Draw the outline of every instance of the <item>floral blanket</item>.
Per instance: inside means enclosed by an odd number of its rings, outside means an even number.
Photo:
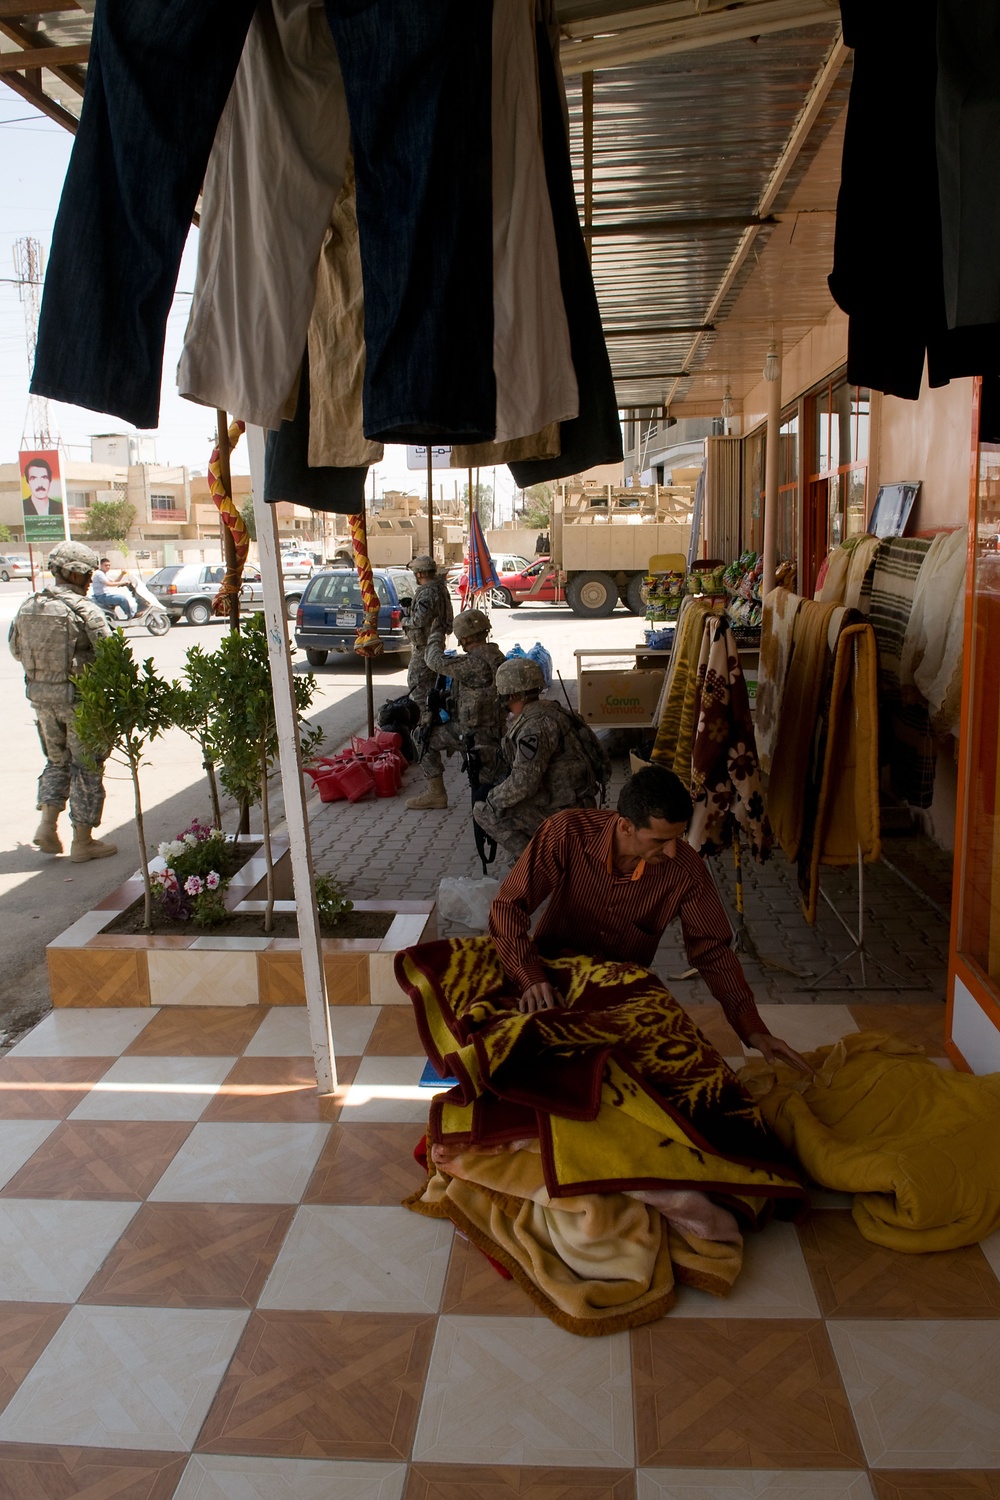
[[[730,1070],[655,976],[638,965],[601,961],[582,954],[552,953],[545,958],[546,973],[567,1002],[560,1010],[521,1015],[489,938],[433,942],[398,954],[395,976],[412,1001],[426,1053],[440,1073],[460,1081],[431,1101],[427,1133],[430,1176],[407,1206],[430,1216],[447,1218],[516,1279],[554,1321],[576,1333],[607,1333],[661,1316],[672,1303],[677,1280],[725,1295],[740,1269],[740,1245],[707,1221],[714,1208],[752,1228],[776,1210],[793,1217],[806,1200],[795,1165]],[[658,1211],[659,1195],[692,1194],[702,1206],[701,1217],[671,1219]]]

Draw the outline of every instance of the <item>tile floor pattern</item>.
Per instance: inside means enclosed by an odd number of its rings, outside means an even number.
[[[420,1182],[411,1154],[427,1104],[413,1017],[403,1008],[338,1008],[340,1087],[331,1100],[315,1096],[302,1011],[172,1008],[168,1011],[74,1011],[51,1014],[0,1062],[0,1500],[680,1500],[967,1500],[1000,1495],[1000,1234],[983,1246],[931,1256],[893,1255],[859,1238],[845,1197],[821,1193],[802,1225],[775,1224],[748,1242],[744,1274],[725,1303],[685,1289],[669,1317],[628,1334],[581,1340],[557,1329],[446,1225],[407,1214],[399,1200]],[[926,1005],[783,1006],[780,1031],[804,1048],[865,1024],[889,1025],[941,1056],[941,1009]],[[727,1056],[739,1047],[716,1011],[690,1007]]]

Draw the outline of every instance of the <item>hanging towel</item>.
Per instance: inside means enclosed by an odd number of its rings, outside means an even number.
[[[760,769],[766,774],[770,772],[780,717],[782,700],[791,651],[793,629],[797,613],[803,601],[801,597],[783,588],[777,588],[764,597],[755,728]]]
[[[900,683],[904,702],[913,703],[921,696],[929,706],[932,730],[939,734],[957,734],[960,707],[968,538],[967,527],[954,532],[941,534],[933,540],[918,577],[911,614],[905,637],[900,668]]]
[[[797,860],[805,826],[806,791],[813,764],[813,749],[820,704],[828,677],[829,655],[828,637],[835,614],[844,615],[843,607],[802,599],[796,613],[792,639],[792,647],[768,785],[768,810],[775,836],[790,861]]]
[[[877,650],[871,626],[860,621],[853,612],[839,610],[831,617],[827,645],[832,667],[818,716],[813,765],[806,789],[804,827],[798,858],[798,877],[805,920],[811,925],[816,922],[820,866],[853,867],[860,852],[865,864],[878,859],[881,853],[879,804]]]
[[[773,836],[765,811],[749,699],[734,635],[724,621],[709,617],[705,623],[698,669],[690,788],[695,807],[687,836],[689,844],[701,855],[715,855],[731,845],[738,827],[747,839],[754,859],[763,864],[772,850]]]

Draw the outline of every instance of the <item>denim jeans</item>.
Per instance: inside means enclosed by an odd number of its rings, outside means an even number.
[[[234,77],[254,8],[254,0],[229,0],[224,7],[201,0],[97,0],[84,104],[57,215],[42,303],[31,392],[114,415],[144,429],[157,426],[165,328],[183,249],[216,129]]]
[[[364,387],[365,435],[373,440],[405,442],[413,438],[478,442],[493,439],[496,421],[496,386],[493,368],[493,270],[491,97],[492,0],[324,0],[345,83],[356,172],[358,221],[364,273],[366,364]]]
[[[123,590],[109,590],[100,593],[96,593],[92,595],[94,601],[100,608],[109,610],[113,612],[116,606],[123,610],[127,618],[132,618],[136,612],[136,603],[131,594]]]
[[[594,285],[577,211],[558,67],[543,23],[537,29],[539,80],[546,173],[556,233],[562,290],[569,325],[572,356],[579,390],[579,416],[560,424],[561,452],[556,458],[511,462],[508,468],[519,488],[576,474],[597,465],[620,462],[624,454],[616,393]]]
[[[286,501],[322,511],[349,514],[363,512],[368,465],[350,467],[310,466],[308,461],[310,422],[309,358],[302,361],[298,399],[294,419],[282,422],[278,430],[265,433],[264,501],[268,503]]]

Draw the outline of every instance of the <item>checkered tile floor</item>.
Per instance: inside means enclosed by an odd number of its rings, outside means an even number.
[[[823,1194],[800,1227],[776,1224],[748,1242],[745,1270],[728,1302],[684,1290],[672,1315],[629,1335],[581,1340],[556,1328],[447,1226],[409,1214],[398,1203],[420,1180],[410,1154],[427,1111],[417,1034],[407,1008],[337,1007],[332,1014],[342,1084],[332,1101],[314,1095],[304,1010],[221,1009],[55,1011],[0,1063],[0,1498],[10,1500],[558,1500],[947,1500],[1000,1495],[1000,1239],[956,1253],[909,1257],[878,1250],[856,1234],[846,1200]],[[803,1048],[864,1024],[887,1025],[941,1056],[940,1006],[781,1007],[781,1034]],[[738,1047],[713,1008],[691,1007],[727,1056]]]

